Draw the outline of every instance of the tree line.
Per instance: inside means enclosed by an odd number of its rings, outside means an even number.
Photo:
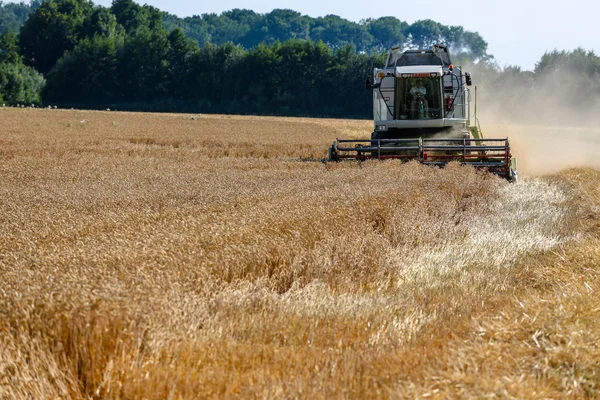
[[[395,45],[417,48],[426,48],[435,43],[443,42],[450,46],[457,53],[462,53],[472,59],[487,58],[487,43],[478,33],[469,31],[460,26],[447,26],[431,20],[420,20],[411,24],[389,16],[355,22],[347,20],[336,15],[314,18],[289,9],[276,9],[268,13],[262,14],[246,9],[234,9],[220,14],[210,13],[183,18],[164,12],[160,12],[165,30],[171,31],[176,28],[182,29],[186,36],[196,41],[201,48],[208,43],[219,45],[230,43],[250,49],[261,43],[272,44],[292,39],[311,40],[315,42],[321,41],[335,50],[351,44],[358,52],[374,53],[384,51]],[[25,22],[29,14],[40,7],[42,0],[31,0],[31,3],[4,3],[0,0],[0,34],[10,30],[16,33]],[[127,10],[131,11],[131,5],[122,4],[111,7],[111,11],[121,12]],[[126,29],[136,22],[124,21]]]
[[[207,43],[222,44],[230,42],[241,45],[245,48],[252,48],[261,43],[271,44],[280,41],[295,39],[321,41],[333,49],[338,49],[351,44],[357,51],[370,53],[385,51],[396,45],[415,48],[429,48],[432,44],[444,42],[456,51],[473,60],[487,57],[487,44],[478,33],[468,31],[460,26],[447,26],[431,20],[421,20],[410,24],[390,16],[356,22],[350,21],[335,15],[313,18],[292,10],[277,9],[265,14],[260,14],[251,10],[235,9],[221,14],[205,14],[182,18],[167,13],[163,16],[166,29],[181,28],[191,38],[197,41],[201,46]]]
[[[546,52],[532,73],[513,67],[499,68],[487,51],[487,43],[476,33],[426,20],[408,24],[392,17],[367,20],[356,23],[334,16],[311,18],[290,10],[276,10],[266,14],[258,14],[248,10],[233,10],[220,15],[208,14],[181,19],[147,5],[142,6],[130,0],[114,0],[110,8],[95,5],[89,0],[38,0],[30,4],[0,4],[0,66],[0,94],[2,102],[58,104],[62,106],[140,110],[298,115],[369,118],[371,114],[371,95],[363,89],[364,78],[374,67],[383,65],[386,50],[393,45],[426,48],[435,43],[449,44],[456,59],[463,63],[471,63],[489,85],[500,87],[509,79],[533,87],[566,69],[586,77],[575,101],[596,96],[599,90],[600,60],[594,53],[583,50]],[[19,23],[26,8],[29,15]]]

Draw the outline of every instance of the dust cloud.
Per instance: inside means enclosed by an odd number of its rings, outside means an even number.
[[[517,158],[520,175],[541,175],[555,172],[572,167],[590,167],[600,170],[600,93],[591,92],[589,78],[573,73],[560,71],[535,81],[532,73],[508,74],[501,75],[502,79],[493,81],[484,77],[478,84],[478,114],[484,137],[509,137],[513,153]]]
[[[513,153],[517,157],[519,173],[527,175],[540,175],[557,172],[561,170],[573,167],[592,167],[600,170],[600,128],[586,127],[565,127],[526,125],[515,125],[487,124],[483,134],[487,137],[509,137]]]

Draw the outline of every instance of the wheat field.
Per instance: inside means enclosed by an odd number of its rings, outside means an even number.
[[[0,110],[0,399],[378,398],[599,398],[600,390],[600,170],[583,166],[542,175],[528,174],[514,185],[469,167],[450,165],[443,169],[399,162],[323,163],[327,148],[336,137],[365,137],[371,126],[370,121],[103,112],[64,110]]]

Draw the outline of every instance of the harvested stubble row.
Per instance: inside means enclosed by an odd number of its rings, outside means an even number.
[[[514,185],[475,170],[454,165],[441,170],[412,163],[380,162],[325,164],[318,161],[335,136],[357,136],[368,130],[369,122],[277,118],[163,115],[46,110],[3,110],[0,141],[0,398],[130,398],[281,397],[342,398],[503,395],[525,397],[573,395],[593,397],[598,387],[597,319],[598,211],[597,171],[581,169],[542,179],[532,177]]]

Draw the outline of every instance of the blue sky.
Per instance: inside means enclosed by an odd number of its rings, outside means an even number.
[[[545,51],[550,51],[556,48],[560,50],[570,50],[580,46],[600,54],[600,2],[589,0],[552,1],[530,0],[517,0],[465,2],[450,2],[426,0],[400,1],[395,2],[379,0],[367,1],[331,0],[306,0],[302,1],[284,0],[224,0],[211,2],[186,0],[146,0],[146,3],[179,16],[199,15],[205,13],[218,13],[235,8],[247,8],[264,14],[275,8],[289,8],[314,17],[335,14],[350,20],[357,21],[366,18],[377,18],[383,16],[392,16],[410,23],[420,19],[432,19],[447,25],[460,25],[469,30],[479,32],[488,43],[489,53],[494,54],[500,66],[511,65],[518,65],[525,69],[532,69]],[[112,0],[93,0],[98,4],[109,6]]]

